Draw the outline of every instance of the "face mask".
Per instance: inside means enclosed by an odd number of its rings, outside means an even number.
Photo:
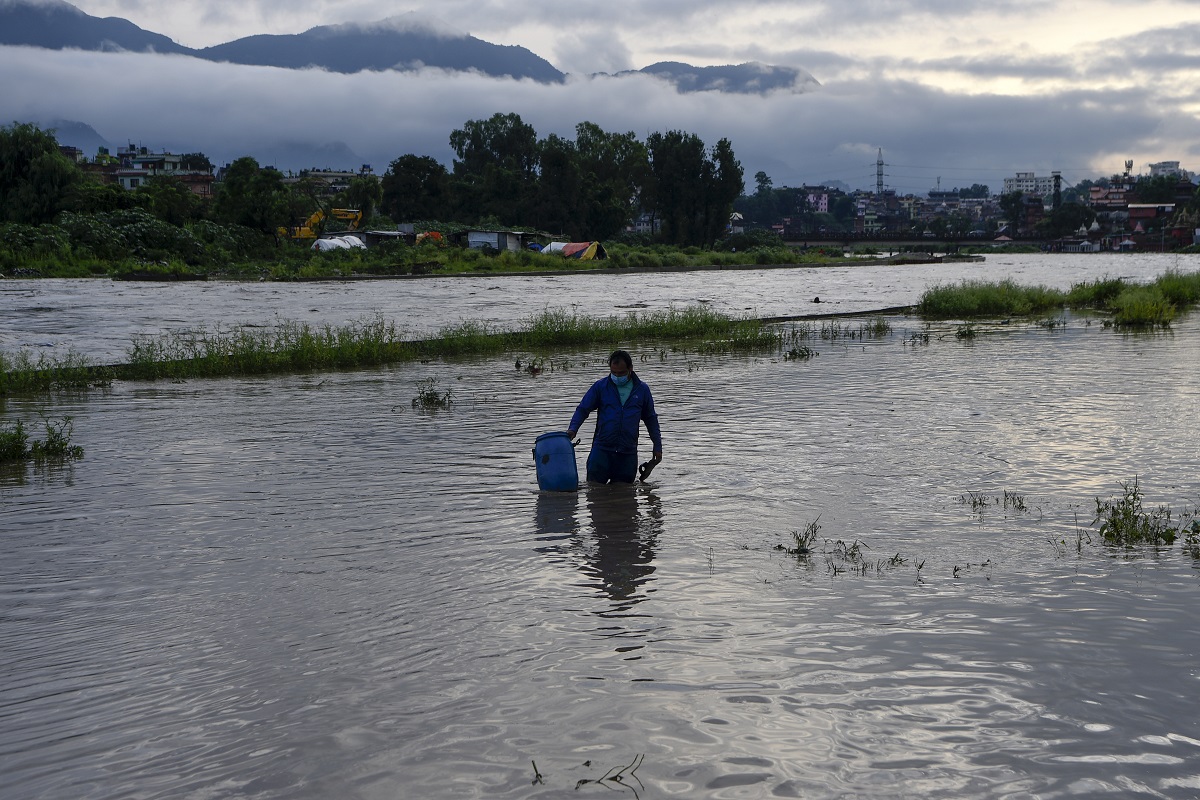
[[[615,385],[619,386],[623,386],[629,382],[630,376],[627,374],[622,376],[618,376],[614,374],[610,374],[610,378]]]

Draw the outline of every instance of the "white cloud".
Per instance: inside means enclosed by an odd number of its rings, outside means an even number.
[[[764,169],[778,186],[837,179],[862,188],[874,187],[876,149],[883,148],[889,187],[923,193],[941,176],[943,186],[986,183],[995,187],[1013,171],[1061,169],[1071,181],[1116,172],[1125,156],[1138,161],[1181,160],[1191,170],[1200,167],[1196,116],[1179,115],[1174,105],[1148,88],[1113,91],[1071,90],[1041,97],[952,94],[908,80],[849,80],[829,82],[807,94],[728,95],[712,92],[680,94],[664,82],[644,76],[581,78],[556,85],[441,72],[344,74],[219,64],[179,56],[46,50],[0,47],[0,72],[24,77],[0,85],[0,105],[9,119],[76,120],[90,124],[113,144],[135,141],[155,149],[204,152],[220,163],[246,154],[284,167],[327,166],[357,167],[359,163],[331,164],[282,163],[297,142],[326,147],[331,158],[363,159],[381,173],[392,159],[411,152],[451,162],[448,134],[468,120],[515,111],[543,137],[552,133],[573,138],[576,123],[589,120],[610,131],[646,135],[675,128],[698,134],[708,145],[728,137],[748,176]],[[137,92],[113,76],[138,75]]]
[[[446,39],[462,38],[470,34],[460,27],[455,26],[435,16],[408,12],[408,13],[370,22],[351,22],[327,26],[335,33],[348,29],[371,31],[376,30],[423,33]]]

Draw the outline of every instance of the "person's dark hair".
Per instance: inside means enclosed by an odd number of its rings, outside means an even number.
[[[623,361],[628,369],[632,372],[633,370],[633,366],[632,359],[629,353],[623,350],[616,350],[611,355],[608,362],[611,366],[614,362]]]

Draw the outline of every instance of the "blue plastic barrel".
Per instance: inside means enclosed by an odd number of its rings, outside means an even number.
[[[574,448],[566,432],[549,432],[537,437],[533,451],[536,466],[538,483],[540,488],[547,491],[577,491],[579,480]]]

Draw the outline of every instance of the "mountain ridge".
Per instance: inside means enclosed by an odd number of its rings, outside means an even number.
[[[428,67],[550,84],[561,83],[568,77],[548,61],[520,45],[497,45],[462,32],[443,21],[410,13],[374,22],[321,25],[297,34],[257,34],[204,48],[188,48],[161,34],[148,31],[121,17],[93,17],[65,0],[0,0],[0,45],[31,46],[52,49],[146,52],[184,55],[211,61],[292,69],[319,68],[346,74],[368,71],[412,71]],[[796,68],[750,63],[699,68],[682,62],[660,62],[641,69],[620,72],[615,75],[645,74],[671,82],[680,93],[703,91],[765,94],[776,90],[802,92],[821,85],[809,74]]]

